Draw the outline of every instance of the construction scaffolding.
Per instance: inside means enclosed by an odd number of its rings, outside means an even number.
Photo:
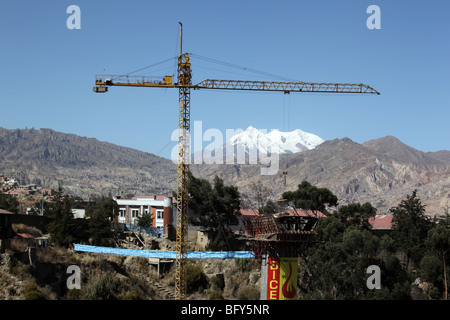
[[[317,222],[317,217],[292,216],[291,215],[275,215],[252,217],[247,217],[243,218],[247,242],[250,246],[255,256],[260,256],[267,255],[271,257],[295,257],[302,256],[306,248],[314,242],[315,229]]]

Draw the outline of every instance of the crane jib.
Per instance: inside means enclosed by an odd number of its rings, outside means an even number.
[[[207,79],[193,85],[189,84],[185,85],[177,83],[172,83],[172,79],[168,80],[158,80],[142,79],[142,76],[133,78],[128,78],[126,82],[122,81],[115,81],[115,79],[97,79],[95,83],[94,91],[102,93],[107,91],[106,87],[111,86],[151,87],[160,88],[178,88],[183,87],[195,89],[210,89],[233,90],[273,91],[286,92],[306,92],[329,93],[352,93],[381,94],[369,86],[362,84],[338,83],[319,83],[297,82],[280,82],[258,81],[228,80]]]
[[[378,91],[366,85],[362,84],[334,83],[319,83],[297,82],[279,82],[257,81],[227,80],[219,80],[207,79],[193,86],[194,89],[213,89],[236,90],[274,91],[287,92],[301,92],[346,93],[359,93],[380,94]]]

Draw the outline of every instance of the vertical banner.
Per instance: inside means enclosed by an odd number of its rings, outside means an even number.
[[[281,258],[280,279],[280,291],[279,300],[297,300],[297,286],[298,264],[298,258]]]
[[[267,292],[267,300],[279,300],[280,276],[280,258],[273,258],[269,257],[268,260],[268,269]]]
[[[297,285],[298,263],[298,258],[273,258],[269,257],[268,262],[267,292],[267,300],[297,300]]]

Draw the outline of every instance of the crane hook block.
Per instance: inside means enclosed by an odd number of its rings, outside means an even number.
[[[93,91],[97,93],[105,93],[109,90],[108,89],[107,87],[101,87],[95,86],[94,88],[93,86]]]

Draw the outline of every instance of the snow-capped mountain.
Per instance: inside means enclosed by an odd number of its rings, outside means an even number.
[[[232,156],[239,163],[243,163],[241,158],[257,157],[262,154],[266,155],[271,154],[290,154],[313,149],[325,141],[318,136],[298,129],[288,132],[282,132],[278,130],[260,130],[250,126],[245,130],[232,136],[225,144],[212,150],[207,148],[193,155],[193,158],[197,159],[194,163],[202,163],[198,161],[204,160],[207,164],[209,159],[221,159]]]
[[[251,126],[243,132],[235,135],[227,141],[227,144],[232,146],[239,145],[243,146],[247,149],[251,150],[256,148],[261,152],[275,152],[281,154],[290,154],[313,149],[325,141],[318,136],[298,129],[288,132],[282,132],[276,129],[269,132],[264,132]]]

